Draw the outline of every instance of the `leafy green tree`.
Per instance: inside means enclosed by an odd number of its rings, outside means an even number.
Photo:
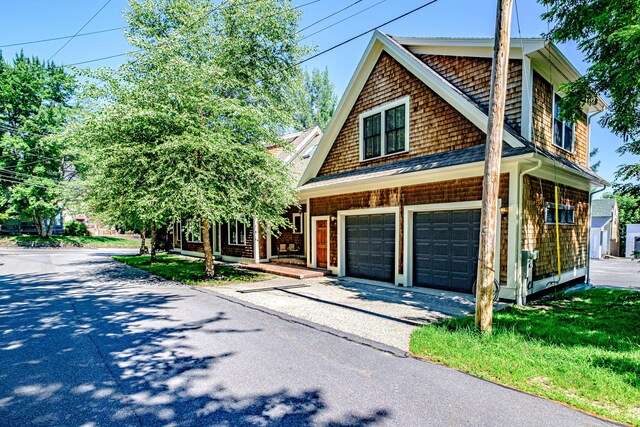
[[[129,61],[116,69],[84,73],[100,83],[87,88],[88,113],[73,132],[93,149],[85,163],[89,180],[89,197],[97,210],[114,218],[130,218],[151,228],[153,241],[155,229],[177,219],[196,219],[202,226],[206,276],[215,275],[210,234],[211,224],[237,219],[249,223],[256,217],[264,229],[277,230],[288,223],[280,214],[297,200],[292,173],[266,150],[265,146],[282,144],[278,130],[294,123],[289,90],[299,72],[294,66],[306,51],[298,45],[297,24],[300,15],[285,0],[229,1],[216,5],[207,0],[131,0],[126,35],[130,44],[136,48]]]
[[[593,158],[598,154],[599,150],[600,149],[596,147],[590,151],[590,157],[591,161],[590,168],[595,172],[597,172],[600,167],[601,163],[601,160],[593,161]]]
[[[324,72],[314,68],[311,73],[306,71],[302,73],[300,85],[301,89],[296,91],[293,97],[297,99],[296,130],[304,130],[317,125],[324,131],[327,127],[331,119],[337,104],[337,98],[334,92],[334,87],[329,77],[328,70],[325,68]]]
[[[74,178],[72,147],[67,145],[68,141],[56,135],[69,119],[72,111],[70,103],[76,86],[75,78],[51,62],[43,62],[36,58],[30,58],[19,52],[11,63],[6,63],[0,54],[0,180],[9,196],[6,201],[8,215],[32,219],[41,237],[49,237],[52,233],[55,216],[59,214],[65,199],[69,196],[62,183]]]

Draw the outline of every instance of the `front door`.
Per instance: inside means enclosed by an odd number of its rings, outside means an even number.
[[[317,220],[316,223],[316,267],[327,269],[327,220]]]

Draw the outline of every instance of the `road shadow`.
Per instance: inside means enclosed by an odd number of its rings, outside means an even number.
[[[197,321],[183,322],[175,312],[176,303],[187,304],[199,296],[197,292],[182,292],[169,281],[151,280],[148,274],[112,261],[104,254],[85,262],[69,263],[70,268],[85,266],[87,271],[62,278],[57,274],[46,273],[22,274],[0,274],[0,417],[7,425],[164,425],[197,426],[204,425],[299,426],[322,425],[331,426],[372,425],[389,418],[389,411],[382,409],[330,419],[324,414],[328,406],[320,388],[300,390],[282,389],[265,393],[236,394],[221,381],[215,381],[215,372],[223,361],[238,356],[237,352],[220,349],[203,352],[192,338],[194,333],[209,337],[221,334],[235,336],[239,341],[261,332],[261,328],[240,328],[231,323],[228,312],[212,310],[211,315]],[[158,293],[147,287],[135,292],[129,289],[142,283],[163,290]]]

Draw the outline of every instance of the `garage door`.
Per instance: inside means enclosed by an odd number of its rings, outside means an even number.
[[[346,239],[345,243],[346,249],[346,272],[347,276],[363,278],[390,282],[394,280],[395,246],[395,214],[378,214],[374,215],[363,215],[347,216],[345,225]]]
[[[423,212],[415,213],[413,220],[413,285],[470,293],[477,274],[477,260],[479,244],[480,216],[480,209],[466,210]]]

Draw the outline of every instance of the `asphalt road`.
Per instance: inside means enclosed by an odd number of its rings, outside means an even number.
[[[0,251],[0,425],[86,426],[127,425],[206,426],[210,425],[293,426],[319,425],[324,426],[373,425],[413,426],[442,425],[569,426],[608,425],[603,421],[549,401],[507,389],[436,364],[392,354],[319,328],[203,290],[165,282],[112,261],[106,251],[55,250]]]

